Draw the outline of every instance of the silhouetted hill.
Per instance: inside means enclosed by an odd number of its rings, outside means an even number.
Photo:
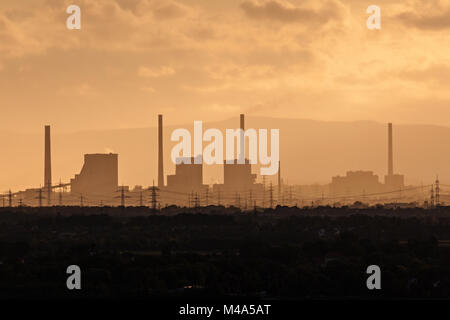
[[[246,128],[280,128],[280,146],[282,177],[290,183],[328,183],[333,175],[343,175],[348,170],[373,170],[382,180],[387,167],[387,124],[367,121],[347,122],[329,122],[299,119],[282,119],[247,116],[246,121]],[[57,127],[52,127],[52,136],[53,178],[55,183],[61,178],[65,182],[82,168],[84,153],[92,153],[115,152],[119,153],[120,183],[132,186],[136,184],[151,185],[156,176],[157,128],[126,129],[102,131],[88,131],[60,134]],[[443,182],[450,180],[450,148],[450,128],[430,125],[394,125],[394,171],[405,174],[407,184],[431,183],[437,173]],[[0,165],[3,172],[0,176],[0,192],[10,187],[14,189],[42,184],[43,170],[43,150],[44,138],[43,133],[37,134],[23,134],[0,132],[3,155],[0,159]],[[193,120],[182,126],[165,127],[165,165],[166,173],[173,173],[174,167],[170,160],[170,151],[174,143],[170,142],[170,133],[176,128],[184,127],[192,131]],[[209,127],[216,127],[220,129],[235,128],[240,124],[238,117],[223,121],[204,124],[204,130]],[[212,175],[222,179],[222,169],[217,167],[205,168],[204,183],[212,183]]]

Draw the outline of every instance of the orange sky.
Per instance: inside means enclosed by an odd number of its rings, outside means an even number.
[[[153,126],[156,113],[164,113],[169,124],[196,120],[217,120],[229,118],[241,112],[251,115],[291,118],[308,118],[320,120],[372,120],[399,123],[422,123],[450,125],[450,91],[447,84],[450,77],[450,2],[434,0],[380,0],[367,2],[360,0],[269,0],[265,1],[247,0],[69,0],[1,0],[0,7],[0,98],[3,131],[41,132],[43,124],[49,123],[63,131]],[[372,32],[366,28],[366,7],[372,4],[380,5],[382,13],[382,30]],[[67,30],[65,9],[70,4],[80,5],[82,12],[82,31]]]

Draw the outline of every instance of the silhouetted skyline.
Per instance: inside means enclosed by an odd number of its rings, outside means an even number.
[[[277,175],[267,176],[252,173],[255,166],[246,158],[250,150],[247,144],[251,141],[246,139],[245,146],[240,149],[245,160],[241,163],[238,159],[231,161],[224,161],[222,165],[214,165],[223,170],[223,183],[205,183],[203,170],[211,165],[202,163],[202,155],[189,159],[177,159],[175,174],[167,174],[162,163],[167,152],[163,147],[163,117],[158,115],[157,152],[152,153],[158,158],[158,189],[154,184],[149,188],[143,184],[132,186],[119,184],[119,155],[112,153],[84,155],[85,160],[81,171],[68,181],[61,181],[57,184],[52,181],[52,168],[50,126],[45,125],[44,164],[44,188],[26,188],[26,190],[16,190],[3,195],[3,200],[8,197],[8,205],[42,206],[45,199],[46,205],[60,205],[101,206],[105,205],[140,206],[147,205],[150,197],[153,208],[175,205],[189,207],[216,205],[232,206],[246,210],[253,207],[265,208],[280,205],[292,206],[327,205],[340,206],[360,202],[364,205],[384,204],[407,207],[416,206],[431,207],[447,202],[449,196],[446,184],[441,182],[438,177],[430,184],[406,185],[404,176],[394,172],[394,138],[392,122],[386,125],[387,164],[384,184],[373,171],[347,171],[346,176],[333,176],[330,182],[322,185],[289,184],[289,173],[282,177],[280,161]],[[240,122],[241,136],[237,135],[237,141],[244,138],[244,115],[240,114]]]

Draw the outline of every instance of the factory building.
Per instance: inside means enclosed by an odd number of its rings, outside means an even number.
[[[330,185],[330,191],[334,196],[345,195],[365,194],[398,190],[404,189],[404,176],[399,174],[395,174],[393,164],[394,160],[393,151],[393,142],[392,123],[388,123],[388,173],[384,178],[384,184],[380,183],[378,176],[371,171],[348,171],[345,177],[338,176],[332,177],[332,181]]]
[[[177,159],[177,162],[174,175],[167,175],[167,190],[172,191],[187,193],[194,192],[203,192],[207,186],[203,184],[203,168],[202,164],[195,164],[193,156],[190,160],[190,163],[185,163],[187,159],[181,158]]]
[[[70,182],[71,188],[71,192],[77,194],[111,196],[118,190],[118,154],[86,154],[84,157],[84,164],[80,173],[76,175]]]
[[[264,188],[262,184],[255,183],[257,176],[258,175],[251,172],[252,167],[249,160],[245,158],[244,163],[238,163],[238,159],[234,159],[231,164],[224,161],[224,184],[213,184],[213,193],[221,193],[229,197],[233,197],[237,193],[243,196],[251,192],[255,196],[260,195],[262,198],[262,193],[264,192]],[[240,144],[240,148],[239,154],[245,156],[246,149],[244,137],[241,135],[242,143]],[[245,121],[244,114],[240,114],[240,128],[244,133],[245,129]]]
[[[379,181],[379,177],[371,171],[348,171],[344,177],[338,176],[332,177],[332,181],[330,185],[330,191],[332,195],[336,196],[355,195],[359,195],[378,192],[383,191],[383,185]]]
[[[243,199],[249,192],[253,192],[253,197],[259,196],[263,197],[264,186],[255,182],[257,175],[251,172],[252,167],[248,159],[245,159],[244,163],[238,163],[237,158],[230,163],[224,162],[223,166],[224,180],[224,184],[214,184],[211,191],[208,185],[203,184],[203,168],[202,164],[195,164],[194,158],[188,159],[178,158],[175,170],[175,174],[167,176],[167,186],[163,185],[164,177],[164,173],[162,159],[163,152],[162,129],[162,116],[158,115],[158,186],[163,193],[162,197],[167,197],[171,199],[162,199],[179,204],[190,197],[200,197],[206,201],[206,192],[212,191],[214,193],[209,195],[210,204],[220,202],[224,204],[230,203],[229,199],[234,198],[235,194],[240,193]],[[240,128],[244,131],[244,114],[240,115]],[[243,155],[245,151],[245,145],[241,142],[240,147],[239,154]],[[219,201],[219,197],[222,197],[221,201]]]
[[[213,192],[221,192],[230,194],[246,192],[252,191],[253,192],[262,192],[263,188],[262,184],[255,183],[257,175],[251,173],[251,165],[248,159],[245,159],[245,163],[239,164],[237,159],[232,163],[227,163],[224,161],[224,184],[213,184]]]
[[[245,159],[245,164],[238,164],[236,160],[231,164],[224,162],[224,185],[227,187],[225,188],[237,190],[243,189],[247,190],[252,187],[255,182],[257,175],[251,173],[251,165],[248,159]]]

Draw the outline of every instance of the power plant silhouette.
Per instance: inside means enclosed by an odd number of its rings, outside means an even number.
[[[394,174],[393,167],[394,158],[393,155],[393,146],[392,123],[388,123],[388,173],[385,177],[385,183],[383,184],[379,182],[378,176],[371,171],[348,171],[345,177],[336,176],[332,178],[331,189],[332,194],[336,195],[339,194],[346,194],[358,192],[362,192],[373,193],[387,191],[400,190],[404,188],[404,175]]]
[[[195,161],[194,156],[189,160],[180,157],[175,165],[175,173],[167,176],[166,181],[164,172],[163,115],[159,114],[158,119],[158,145],[157,149],[158,177],[157,184],[146,188],[136,187],[132,190],[127,186],[119,186],[119,175],[118,154],[85,154],[82,170],[66,183],[54,184],[52,180],[51,129],[47,124],[45,130],[44,180],[43,187],[1,195],[4,206],[11,206],[15,204],[21,206],[54,206],[150,206],[156,210],[164,206],[174,205],[184,207],[196,207],[213,205],[220,206],[233,206],[244,210],[270,208],[277,205],[304,206],[331,205],[335,206],[352,205],[366,206],[370,204],[382,203],[396,207],[403,206],[430,206],[440,205],[440,187],[438,178],[435,184],[417,187],[405,186],[403,175],[394,173],[393,130],[392,122],[388,124],[388,153],[387,172],[382,183],[372,171],[348,171],[345,176],[334,176],[328,185],[301,186],[284,184],[281,175],[281,166],[279,161],[276,193],[272,182],[267,185],[265,176],[260,177],[252,172],[252,163],[245,157],[246,147],[244,135],[245,127],[245,114],[240,114],[240,127],[242,131],[239,155],[245,158],[223,162],[223,183],[204,184],[203,164]]]

